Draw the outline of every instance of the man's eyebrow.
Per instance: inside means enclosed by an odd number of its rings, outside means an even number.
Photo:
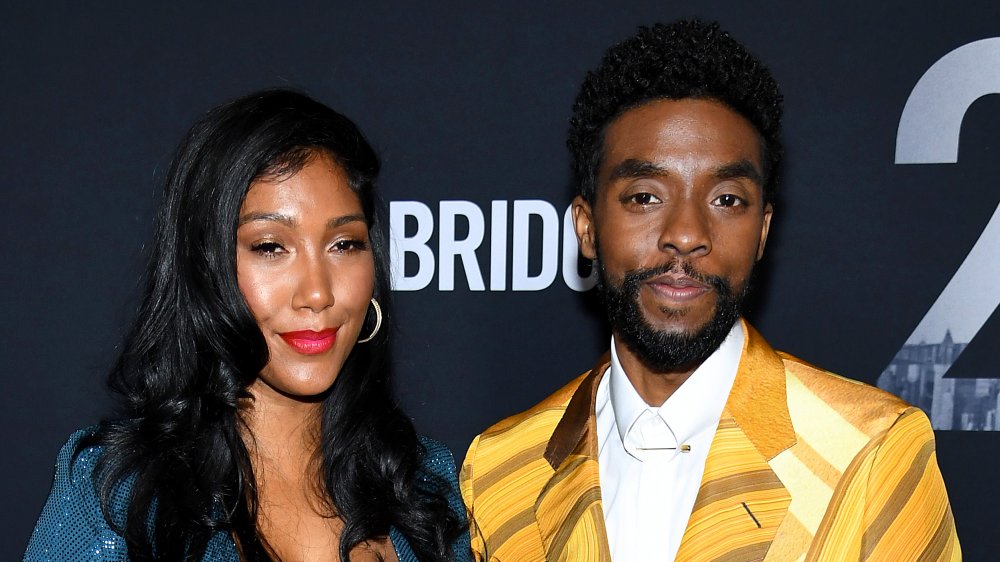
[[[625,178],[639,178],[669,175],[667,170],[649,161],[634,159],[626,159],[617,165],[612,169],[608,181],[612,181]]]
[[[669,175],[669,171],[665,168],[649,161],[634,159],[626,159],[613,168],[609,177],[610,181],[626,178],[637,178],[663,176]],[[715,169],[714,174],[717,179],[723,180],[727,179],[746,178],[754,182],[758,185],[763,185],[762,175],[749,159],[743,159],[736,162],[725,164]]]
[[[277,222],[289,227],[293,227],[295,224],[295,220],[290,216],[279,213],[255,212],[251,212],[244,215],[239,218],[238,226],[242,226],[245,224],[252,222],[264,221]]]
[[[724,165],[717,168],[714,175],[720,180],[744,178],[748,179],[755,183],[759,186],[763,185],[762,173],[747,159],[742,160]]]

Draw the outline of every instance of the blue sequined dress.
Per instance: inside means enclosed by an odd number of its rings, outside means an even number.
[[[102,515],[99,500],[92,483],[93,469],[102,452],[98,447],[87,448],[74,458],[74,452],[79,441],[93,429],[79,430],[71,436],[58,455],[53,486],[35,528],[23,559],[26,562],[84,561],[103,562],[126,562],[128,558],[124,539],[112,530]],[[423,467],[425,472],[444,479],[450,485],[447,497],[451,508],[465,521],[465,510],[458,489],[456,469],[451,452],[439,442],[421,436],[421,440],[427,451]],[[219,532],[209,540],[203,562],[240,562],[235,545],[228,533]],[[400,562],[419,562],[403,534],[393,527],[389,535]],[[114,492],[110,507],[117,524],[121,524],[127,511],[128,485],[121,485]],[[453,546],[456,562],[467,562],[470,558],[469,536],[466,532]]]

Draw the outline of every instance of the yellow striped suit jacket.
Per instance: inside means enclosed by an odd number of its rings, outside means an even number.
[[[747,336],[738,372],[710,450],[700,488],[676,561],[884,561],[888,562],[961,560],[961,552],[947,495],[936,461],[933,430],[923,412],[878,389],[827,373],[788,355],[775,352],[754,329],[744,323]],[[499,422],[474,439],[463,465],[461,484],[472,527],[472,544],[477,560],[512,562],[553,561],[577,562],[610,560],[603,516],[597,458],[595,393],[608,364],[604,361],[528,411]]]

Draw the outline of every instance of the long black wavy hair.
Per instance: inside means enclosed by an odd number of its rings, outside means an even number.
[[[364,541],[385,537],[392,525],[405,535],[421,561],[451,560],[451,544],[463,530],[463,521],[449,509],[444,484],[420,470],[426,452],[411,423],[393,399],[388,362],[392,317],[385,215],[374,189],[380,160],[354,122],[303,94],[286,90],[268,90],[242,97],[213,109],[192,127],[178,148],[166,178],[140,308],[109,377],[109,386],[122,400],[121,416],[102,423],[95,434],[79,445],[103,447],[95,478],[105,518],[126,538],[130,560],[201,560],[211,537],[220,531],[233,534],[244,560],[272,560],[266,545],[257,534],[257,492],[248,450],[241,436],[240,404],[251,398],[247,389],[270,359],[266,343],[237,284],[235,251],[238,215],[251,182],[265,175],[294,173],[318,152],[330,156],[346,171],[350,186],[362,202],[375,262],[374,297],[381,303],[384,325],[372,341],[354,347],[322,403],[318,485],[344,524],[339,547],[340,558],[348,561],[350,549]],[[111,505],[128,489],[127,514],[115,516]],[[371,311],[361,332],[368,335],[375,326]]]
[[[783,153],[780,137],[783,101],[778,85],[768,69],[741,44],[715,23],[706,23],[699,20],[681,20],[671,23],[639,28],[635,35],[608,49],[599,67],[588,73],[574,103],[567,143],[571,155],[576,188],[581,196],[590,203],[594,202],[596,175],[601,163],[604,135],[609,124],[626,111],[654,100],[695,98],[716,100],[726,105],[749,121],[761,136],[765,203],[774,203]]]

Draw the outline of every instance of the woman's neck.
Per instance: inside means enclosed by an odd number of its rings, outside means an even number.
[[[317,450],[319,441],[322,402],[301,400],[281,394],[259,380],[249,387],[252,398],[248,399],[241,412],[244,429],[243,438],[255,467],[258,462],[277,464],[296,463],[292,467],[299,467],[294,472],[304,472],[309,464],[300,462],[312,458]]]
[[[316,562],[339,561],[338,551],[343,522],[321,484],[319,458],[320,428],[322,402],[300,400],[280,393],[258,380],[249,389],[252,396],[242,410],[244,438],[253,467],[258,505],[257,529],[269,550],[280,559]],[[357,545],[351,552],[351,559],[359,561],[397,560],[392,544],[387,537]]]

